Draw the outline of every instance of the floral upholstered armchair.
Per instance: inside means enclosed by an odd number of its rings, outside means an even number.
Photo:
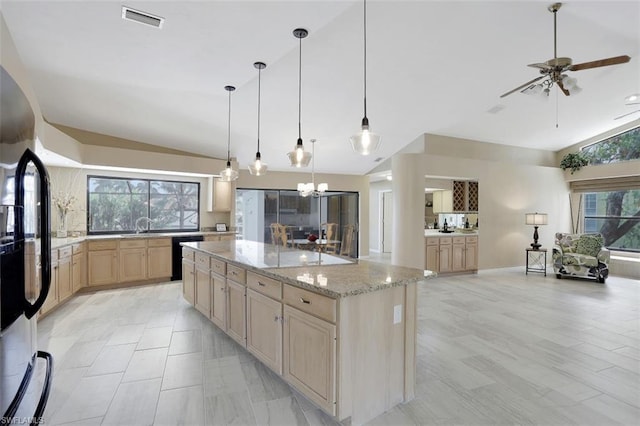
[[[610,251],[604,247],[604,239],[602,235],[598,233],[588,234],[577,234],[555,233],[555,244],[553,248],[553,265],[556,276],[559,280],[563,276],[572,276],[594,278],[600,283],[604,283],[609,273],[608,267],[610,259]]]

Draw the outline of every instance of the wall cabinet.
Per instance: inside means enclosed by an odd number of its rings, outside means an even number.
[[[231,182],[225,182],[218,179],[214,179],[213,198],[213,210],[217,212],[227,212],[231,211],[232,207],[232,196],[233,190]]]
[[[453,181],[453,212],[478,212],[479,196],[479,186],[477,181]]]
[[[439,191],[433,191],[433,213],[448,213],[453,211],[453,194],[451,190],[443,190]]]

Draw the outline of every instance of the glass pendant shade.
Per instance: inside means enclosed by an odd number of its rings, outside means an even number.
[[[248,168],[249,168],[250,174],[256,176],[261,176],[266,174],[267,173],[268,165],[261,161],[261,156],[259,152],[257,152],[256,157],[253,163],[250,164]]]
[[[377,134],[370,132],[369,128],[368,121],[365,116],[362,122],[362,127],[360,132],[350,137],[350,141],[353,149],[356,153],[363,155],[368,155],[376,151],[380,144],[381,140],[381,136]]]
[[[291,166],[298,167],[304,167],[308,166],[311,160],[312,156],[310,152],[305,151],[301,139],[298,139],[297,144],[293,151],[292,151],[287,154],[290,160]]]
[[[228,182],[236,180],[239,176],[238,171],[234,170],[231,166],[231,162],[227,160],[227,163],[226,168],[221,171],[220,174],[219,180],[221,181]]]

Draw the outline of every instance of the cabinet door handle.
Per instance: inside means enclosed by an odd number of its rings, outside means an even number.
[[[300,302],[306,304],[311,304],[311,301],[309,300],[305,300],[304,298],[300,297]]]
[[[263,283],[259,281],[258,280],[258,285],[264,287],[267,285]]]

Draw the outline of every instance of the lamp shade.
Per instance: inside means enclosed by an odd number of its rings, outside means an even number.
[[[548,215],[545,213],[539,213],[535,212],[537,213],[526,213],[525,216],[525,224],[528,225],[547,225],[548,223]]]

